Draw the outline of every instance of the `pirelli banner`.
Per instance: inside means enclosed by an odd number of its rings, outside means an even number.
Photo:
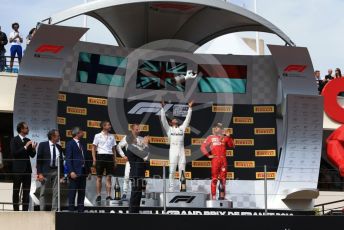
[[[274,179],[277,171],[278,161],[276,130],[276,110],[275,105],[221,105],[213,104],[201,105],[195,104],[193,110],[190,125],[186,128],[184,145],[187,164],[185,176],[189,179],[206,179],[211,177],[211,160],[202,155],[200,146],[208,135],[212,134],[214,124],[220,122],[227,124],[224,131],[232,136],[236,145],[234,149],[228,148],[226,152],[228,165],[227,179],[256,180],[264,179],[264,164],[268,167],[268,179]],[[73,126],[81,126],[85,131],[84,140],[90,152],[94,135],[100,132],[100,121],[105,120],[110,120],[117,143],[130,131],[130,124],[140,123],[141,136],[150,136],[150,159],[146,164],[146,177],[161,177],[164,165],[169,167],[169,141],[162,127],[160,120],[160,103],[135,100],[128,101],[124,99],[110,99],[96,96],[75,94],[60,92],[58,100],[58,116],[57,121],[61,134],[62,144],[71,139],[71,130]],[[166,103],[165,108],[168,119],[174,117],[183,122],[188,108],[186,104],[172,104]],[[126,161],[117,155],[117,169],[113,172],[115,176],[123,176]]]

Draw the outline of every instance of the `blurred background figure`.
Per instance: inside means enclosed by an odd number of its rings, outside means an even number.
[[[1,25],[0,28],[0,72],[4,71],[4,69],[6,64],[5,53],[6,53],[5,44],[6,46],[8,42],[7,35],[1,31]]]
[[[341,78],[342,76],[341,69],[340,68],[336,68],[335,71],[335,78]]]
[[[26,45],[29,45],[36,31],[36,28],[32,28],[29,32],[28,36],[26,38]]]
[[[333,70],[332,69],[328,69],[328,73],[325,77],[325,81],[326,79],[330,80],[333,79],[332,73],[333,75]]]
[[[14,60],[17,54],[19,64],[21,63],[22,55],[22,48],[21,44],[23,43],[23,38],[19,31],[19,24],[16,22],[12,24],[12,29],[14,30],[10,33],[9,40],[10,44],[11,42],[11,46],[10,50],[11,54],[10,67],[11,71],[13,70],[13,66]]]

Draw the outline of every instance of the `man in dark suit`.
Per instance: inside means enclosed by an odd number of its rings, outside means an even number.
[[[84,204],[86,184],[86,177],[91,173],[92,159],[90,155],[89,155],[85,146],[81,141],[84,134],[80,127],[74,127],[72,130],[72,134],[73,140],[69,141],[66,146],[66,160],[67,172],[69,176],[69,189],[68,193],[69,211],[74,211],[74,207],[76,194],[78,194],[77,204],[78,206],[78,212],[84,212]]]
[[[39,144],[37,154],[37,180],[41,182],[40,197],[40,211],[46,211],[46,197],[49,190],[52,190],[52,206],[51,211],[57,211],[58,189],[58,183],[63,182],[63,173],[64,169],[63,164],[63,156],[62,147],[58,143],[60,139],[59,131],[55,129],[48,132],[48,141],[42,142]],[[57,159],[59,159],[60,178],[58,178],[58,163]]]
[[[29,203],[29,198],[31,183],[31,176],[32,170],[30,161],[30,157],[33,158],[36,154],[36,145],[38,144],[26,137],[29,133],[29,128],[26,122],[20,122],[17,126],[18,135],[11,140],[10,145],[11,152],[14,160],[12,165],[13,177],[13,207],[14,211],[19,211],[19,201],[20,187],[22,186],[22,211],[28,211]]]
[[[129,213],[139,213],[140,204],[142,195],[142,186],[145,174],[145,161],[147,161],[149,157],[149,150],[148,146],[149,140],[148,136],[144,137],[144,138],[139,136],[140,131],[139,130],[139,124],[133,124],[131,128],[131,134],[126,136],[126,142],[128,143],[128,147],[126,153],[130,166],[130,177],[132,185],[132,189],[131,194],[129,205]]]

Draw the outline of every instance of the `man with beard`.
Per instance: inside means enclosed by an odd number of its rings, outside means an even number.
[[[211,185],[211,197],[214,201],[216,198],[216,186],[219,178],[221,183],[224,190],[225,195],[226,178],[227,174],[227,170],[226,147],[234,148],[234,144],[233,139],[227,135],[223,135],[223,126],[221,123],[217,123],[214,127],[213,131],[213,135],[208,136],[201,146],[201,150],[204,155],[211,159],[211,166],[212,164],[211,173],[212,178]],[[208,150],[208,149],[210,149],[210,155]]]

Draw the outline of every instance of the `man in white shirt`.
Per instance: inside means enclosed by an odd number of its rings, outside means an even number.
[[[127,194],[129,186],[130,165],[129,161],[127,161],[125,166],[125,170],[123,186],[123,194],[122,198],[123,200],[127,199]],[[143,148],[144,144],[144,139],[142,136],[138,136],[140,135],[140,131],[139,126],[138,124],[134,124],[129,128],[131,128],[131,132],[132,136],[136,138],[137,146],[139,146]],[[118,153],[124,158],[127,160],[128,159],[123,151],[124,148],[126,152],[128,148],[127,137],[128,136],[124,136],[117,146],[116,148]],[[149,158],[147,157],[143,160],[147,160]]]
[[[12,28],[13,30],[10,34],[9,38],[9,42],[11,43],[10,53],[11,53],[10,67],[12,71],[13,67],[14,59],[15,57],[17,53],[19,65],[21,63],[22,55],[22,48],[21,44],[23,43],[23,37],[19,32],[19,24],[16,22],[12,24]]]
[[[111,193],[112,182],[111,174],[113,173],[116,163],[115,158],[116,160],[116,152],[115,148],[116,144],[115,140],[114,135],[109,133],[112,127],[109,121],[102,121],[101,124],[102,131],[95,135],[93,143],[92,153],[93,161],[93,166],[96,167],[97,178],[96,185],[96,189],[97,195],[96,202],[99,203],[101,202],[102,177],[104,174],[105,169],[106,181],[106,188],[107,194],[106,201],[112,200]]]

